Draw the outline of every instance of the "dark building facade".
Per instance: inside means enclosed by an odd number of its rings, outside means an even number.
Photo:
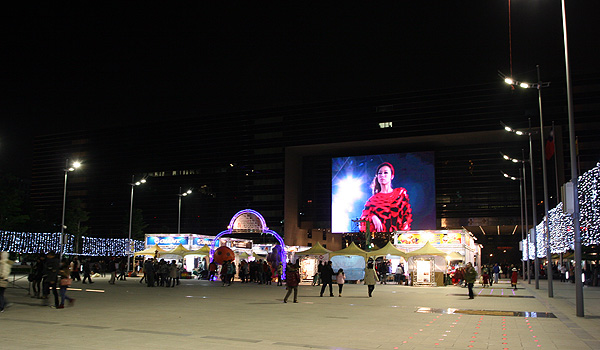
[[[529,154],[527,138],[503,131],[500,121],[520,130],[526,130],[530,118],[534,132],[540,131],[537,96],[534,90],[514,90],[502,83],[490,83],[366,98],[226,114],[177,118],[156,123],[43,136],[35,139],[31,194],[35,205],[60,219],[65,158],[80,159],[85,167],[68,175],[68,200],[80,198],[90,215],[90,235],[106,237],[126,237],[132,179],[147,178],[147,183],[134,189],[134,208],[142,210],[148,233],[177,232],[179,188],[193,188],[195,193],[182,199],[181,232],[215,234],[225,229],[234,213],[250,207],[262,213],[270,228],[284,235],[287,245],[310,245],[318,241],[334,247],[341,245],[340,235],[331,235],[331,158],[337,156],[426,151],[435,153],[435,172],[437,228],[469,228],[486,245],[514,247],[520,237],[521,211],[519,183],[503,179],[501,171],[520,176],[518,165],[502,160],[501,152],[520,158]],[[594,166],[600,158],[600,146],[596,136],[600,130],[599,103],[600,75],[575,80],[574,92],[580,168],[584,171]],[[549,161],[551,206],[555,205],[557,197],[555,182],[563,183],[569,179],[568,126],[564,83],[558,82],[543,90],[543,113],[547,134],[554,121],[557,169]],[[542,198],[541,163],[541,143],[538,135],[534,135],[533,146],[537,199]],[[538,221],[544,206],[538,203]]]

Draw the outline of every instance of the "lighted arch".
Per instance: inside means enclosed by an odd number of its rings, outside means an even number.
[[[284,241],[282,237],[276,232],[268,228],[265,221],[263,216],[258,212],[254,210],[250,209],[245,209],[236,213],[232,218],[228,226],[228,229],[221,232],[216,236],[212,244],[210,255],[211,260],[213,259],[216,244],[222,236],[229,234],[235,234],[234,229],[237,219],[243,215],[250,214],[259,220],[260,224],[260,228],[253,232],[259,232],[263,234],[270,234],[274,236],[279,243],[281,248],[280,255],[280,260],[283,266],[283,274],[282,278],[285,278],[286,272],[286,249]]]

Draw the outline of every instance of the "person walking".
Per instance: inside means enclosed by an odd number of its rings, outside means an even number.
[[[107,267],[109,272],[111,276],[109,282],[109,284],[113,284],[114,286],[116,279],[117,274],[116,276],[117,271],[116,264],[117,264],[114,259],[114,258],[110,260]]]
[[[564,264],[560,266],[560,282],[566,282],[566,275],[567,269],[565,265]]]
[[[217,270],[217,266],[215,262],[213,260],[209,265],[209,274],[208,279],[209,281],[213,281],[213,279],[216,274]]]
[[[147,259],[144,264],[144,276],[146,280],[147,287],[155,287],[155,278],[154,259],[153,258]]]
[[[175,287],[177,280],[178,269],[175,261],[172,261],[169,267],[170,287],[173,288]],[[169,287],[169,285],[166,286]]]
[[[501,269],[498,263],[496,263],[493,268],[492,270],[493,278],[493,283],[497,284],[499,280],[500,272],[501,274]]]
[[[512,268],[511,283],[512,288],[515,290],[517,290],[518,274],[518,272],[516,268]]]
[[[482,268],[482,284],[484,288],[488,286],[489,282],[489,270],[487,266],[485,264]]]
[[[276,275],[277,273],[277,286],[281,286],[283,285],[282,280],[283,271],[283,267],[282,263],[278,263],[277,270]]]
[[[234,261],[233,260],[229,262],[227,266],[227,281],[229,287],[234,281],[234,277],[236,272],[236,266]]]
[[[465,282],[468,288],[469,295],[469,299],[474,299],[473,286],[477,278],[477,272],[474,268],[471,262],[468,262],[465,269],[464,274],[464,276]]]
[[[283,302],[286,303],[292,291],[294,292],[293,301],[295,303],[297,303],[298,286],[300,281],[300,276],[298,270],[296,266],[290,262],[287,264],[286,271],[286,286],[287,292],[284,298]]]
[[[368,289],[368,296],[372,298],[372,293],[375,287],[376,282],[380,281],[379,280],[378,276],[375,270],[372,262],[369,262],[365,271],[364,284],[367,285]]]
[[[73,279],[71,278],[72,272],[68,261],[65,257],[61,263],[61,267],[58,274],[60,278],[59,284],[60,282],[60,295],[61,299],[60,304],[57,308],[62,310],[64,307],[64,302],[66,298],[72,306],[75,300],[66,295],[67,288],[71,285]]]
[[[83,275],[84,275],[83,279],[82,284],[86,284],[86,279],[88,280],[90,284],[94,283],[91,279],[91,264],[89,258],[87,259],[85,259],[83,265]]]
[[[330,296],[330,297],[334,297],[332,283],[332,278],[334,274],[331,261],[328,261],[328,263],[322,267],[321,275],[322,285],[320,293],[320,297],[323,297],[323,294],[327,285],[329,286]]]
[[[44,268],[43,287],[43,305],[48,305],[48,300],[51,288],[54,296],[54,307],[57,308],[59,304],[57,288],[57,284],[58,272],[60,268],[60,262],[58,258],[52,250],[47,255],[45,262]]]
[[[44,274],[44,266],[46,258],[45,254],[41,254],[38,258],[33,268],[33,272],[34,276],[32,281],[33,293],[32,298],[38,298],[38,299],[42,297],[42,281]]]
[[[5,291],[8,286],[9,282],[9,278],[12,268],[13,262],[8,259],[9,253],[3,250],[0,254],[0,312],[4,312],[7,304],[4,294]]]
[[[222,286],[226,286],[227,284],[227,280],[228,276],[227,274],[229,261],[224,261],[221,266],[220,277],[222,284]]]
[[[122,258],[118,263],[116,266],[117,271],[118,275],[117,279],[120,280],[126,281],[127,273],[128,275],[127,267],[127,263],[125,258]]]
[[[70,264],[71,277],[73,281],[81,281],[80,273],[81,265],[77,257],[75,256]]]
[[[318,266],[317,267],[317,286],[321,285],[322,281],[322,277],[321,279],[322,274],[321,274],[324,267],[324,265],[322,261],[320,261]]]
[[[342,291],[345,281],[345,275],[342,268],[340,268],[337,273],[336,280],[336,281],[338,285],[339,297],[343,296],[342,295]]]
[[[146,266],[146,262],[143,262],[141,265],[141,271],[143,275],[139,281],[140,284],[144,282],[145,280],[147,283],[147,279]]]

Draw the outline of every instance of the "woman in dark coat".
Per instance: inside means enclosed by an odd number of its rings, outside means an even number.
[[[286,270],[286,286],[287,292],[284,298],[284,303],[286,303],[292,291],[294,292],[293,301],[294,303],[298,303],[297,298],[298,287],[300,280],[300,276],[298,270],[294,264],[288,263]]]
[[[517,269],[515,268],[512,269],[511,282],[512,287],[515,291],[517,289],[518,273]]]

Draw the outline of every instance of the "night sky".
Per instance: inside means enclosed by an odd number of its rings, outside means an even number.
[[[486,83],[498,80],[497,70],[510,74],[508,0],[399,2],[374,5],[339,3],[335,6],[312,3],[303,6],[236,3],[195,7],[137,8],[121,4],[65,10],[33,9],[3,14],[3,50],[0,141],[0,166],[3,171],[27,177],[31,166],[31,141],[35,135],[96,128],[212,114],[430,89]],[[543,80],[565,79],[560,0],[512,0],[511,5],[513,74],[522,80],[535,79],[535,65],[540,63]],[[598,71],[600,40],[597,1],[566,1],[572,75]]]

